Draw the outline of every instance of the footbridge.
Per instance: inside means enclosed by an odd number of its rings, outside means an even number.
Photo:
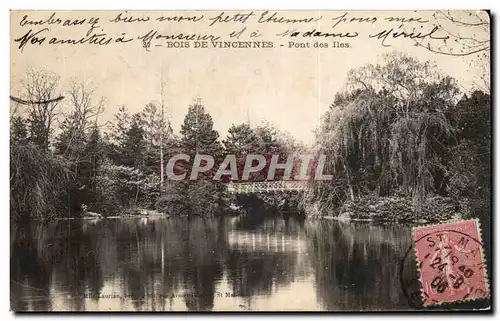
[[[246,194],[259,193],[276,192],[283,191],[281,192],[296,191],[305,191],[310,189],[310,182],[306,181],[264,181],[262,182],[232,182],[227,185],[228,192],[236,194]]]

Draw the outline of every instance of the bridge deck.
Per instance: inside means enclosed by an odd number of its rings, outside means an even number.
[[[232,193],[241,193],[239,194],[252,193],[266,192],[277,191],[303,191],[309,189],[309,182],[305,181],[271,181],[267,182],[255,182],[233,183],[228,183],[228,191]]]

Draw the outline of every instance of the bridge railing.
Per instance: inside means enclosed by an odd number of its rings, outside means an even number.
[[[227,184],[228,191],[232,193],[254,193],[276,191],[303,191],[309,189],[309,182],[305,181],[270,181],[268,182],[253,182],[231,183],[233,182]]]

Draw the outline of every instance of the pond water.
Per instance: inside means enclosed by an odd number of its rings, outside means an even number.
[[[195,311],[298,310],[405,310],[411,308],[408,299],[403,293],[400,281],[400,264],[411,243],[411,230],[409,226],[315,220],[299,222],[294,220],[269,219],[250,226],[232,219],[141,218],[137,219],[107,219],[95,221],[66,220],[44,225],[37,223],[11,229],[11,308],[16,311],[37,310],[68,311]]]

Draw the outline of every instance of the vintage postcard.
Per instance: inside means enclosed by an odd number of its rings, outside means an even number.
[[[10,17],[10,299],[11,311],[162,311],[491,311],[491,197],[491,165],[490,12],[482,10],[342,11],[255,10],[141,11],[79,11],[11,10]]]

